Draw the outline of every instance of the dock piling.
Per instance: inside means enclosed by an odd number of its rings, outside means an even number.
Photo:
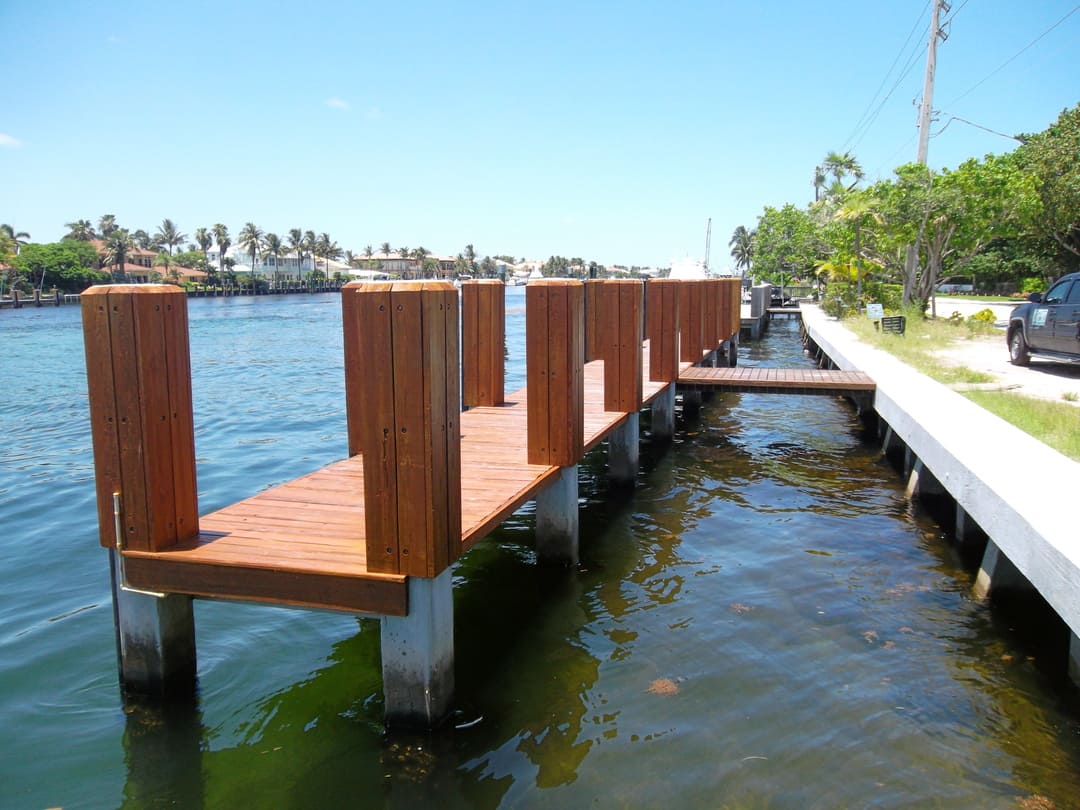
[[[505,353],[505,285],[500,280],[470,280],[461,284],[462,307],[462,402],[464,407],[495,406],[504,403]]]
[[[675,431],[675,408],[676,384],[680,369],[680,304],[679,281],[667,279],[648,280],[645,288],[646,300],[646,335],[650,346],[649,381],[670,383],[663,392],[654,399],[651,408],[651,431],[654,438],[671,439]]]
[[[192,691],[195,679],[195,644],[192,599],[178,594],[159,596],[128,590],[119,556],[124,550],[159,551],[194,537],[199,532],[186,294],[173,285],[99,285],[86,290],[81,299],[86,357],[88,394],[95,467],[100,543],[109,550],[120,676],[124,690],[163,696]]]
[[[579,534],[577,465],[584,452],[584,285],[577,281],[549,279],[530,283],[526,289],[527,452],[528,462],[562,467],[558,479],[536,497],[536,543],[540,560],[571,564],[577,563]]]
[[[408,581],[408,615],[403,617],[382,616],[380,621],[382,666],[385,722],[390,725],[433,727],[441,723],[450,712],[454,688],[454,652],[452,570],[447,569],[434,578],[410,577]]]

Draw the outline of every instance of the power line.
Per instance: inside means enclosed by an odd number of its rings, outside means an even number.
[[[1080,4],[1074,7],[1056,22],[990,73],[970,88],[948,103],[949,107],[964,98],[1002,70],[1079,10],[1080,10]]]
[[[851,142],[866,118],[901,57],[919,26],[927,8],[933,0],[927,0],[926,4],[920,12],[915,23],[904,42],[900,47],[889,68],[884,75],[870,101],[851,132],[841,147],[841,152]],[[882,105],[889,98],[882,99]],[[912,59],[909,54],[908,60]]]
[[[921,53],[923,47],[917,42],[912,52],[909,56],[902,73],[896,80],[888,93],[875,110],[871,118],[866,124],[861,132],[852,145],[853,149],[868,134],[870,129],[881,113],[886,103],[895,91],[906,78],[918,63],[918,57]]]
[[[866,121],[864,130],[868,130],[870,126],[876,121],[881,109],[888,101],[893,92],[900,83],[907,75],[914,63],[912,61],[913,55],[908,53],[907,60],[903,74],[892,86],[885,98],[881,98],[881,102],[872,114],[869,109],[873,107],[882,88],[888,82],[894,68],[910,42],[919,28],[923,16],[929,7],[932,0],[927,0],[927,4],[922,6],[922,10],[916,19],[915,24],[907,34],[907,38],[897,51],[888,70],[886,72],[873,95],[870,99],[858,121],[856,121],[851,133],[840,148],[841,151],[850,144]],[[858,139],[861,140],[862,136]]]
[[[949,119],[941,129],[935,133],[931,133],[930,137],[936,137],[944,133],[944,132],[953,121],[958,121],[969,125],[995,135],[1012,140],[1023,141],[1015,136],[1002,133],[955,115],[950,115]]]

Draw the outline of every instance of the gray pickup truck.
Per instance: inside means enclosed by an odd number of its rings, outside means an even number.
[[[1080,273],[1070,273],[1057,280],[1045,294],[1033,293],[1025,303],[1015,308],[1010,317],[1007,338],[1011,361],[1014,365],[1023,366],[1028,365],[1032,354],[1048,359],[1080,363]]]

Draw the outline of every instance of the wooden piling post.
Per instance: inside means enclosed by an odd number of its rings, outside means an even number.
[[[591,283],[600,285],[600,302],[603,316],[597,321],[599,358],[605,362],[604,410],[635,413],[640,409],[642,398],[642,358],[644,293],[642,283],[632,280],[607,280]]]
[[[649,342],[649,380],[669,383],[662,393],[654,399],[651,409],[651,432],[654,437],[670,439],[675,434],[675,394],[680,365],[680,302],[679,281],[670,279],[657,279],[646,282],[646,336]]]
[[[187,693],[194,687],[195,663],[194,626],[190,596],[143,594],[124,578],[123,550],[160,551],[192,538],[199,532],[186,294],[173,285],[101,285],[88,289],[81,297],[91,428],[94,453],[100,543],[109,549],[121,680],[126,689],[154,694]]]
[[[528,463],[563,467],[557,480],[536,498],[536,544],[538,558],[543,562],[572,565],[578,562],[579,525],[577,465],[584,451],[584,287],[580,281],[550,279],[532,282],[526,287],[527,445]]]
[[[528,463],[570,466],[577,465],[583,452],[584,440],[584,418],[583,319],[584,285],[577,280],[545,279],[532,282],[526,287],[526,353],[528,404]]]
[[[357,317],[347,333],[367,355],[366,362],[346,367],[346,391],[355,385],[365,395],[360,415],[348,417],[357,422],[364,469],[367,564],[371,571],[432,578],[448,567],[460,555],[461,515],[458,330],[457,290],[448,282],[368,283],[344,292],[358,300],[342,306]]]
[[[505,359],[505,285],[500,280],[472,280],[463,282],[461,287],[462,301],[462,403],[464,407],[501,405],[504,401]]]
[[[678,282],[680,293],[680,319],[681,361],[697,364],[702,360],[703,350],[705,344],[704,325],[704,308],[703,303],[705,288],[708,282],[696,280],[683,280]]]
[[[586,363],[602,358],[603,350],[601,345],[604,317],[604,306],[602,299],[605,281],[592,279],[584,282],[584,305],[585,327],[584,348],[585,354],[584,359]]]
[[[642,360],[644,291],[642,283],[634,280],[609,280],[601,282],[602,292],[599,300],[602,317],[597,321],[601,354],[604,364],[604,410],[625,412],[628,418],[608,436],[608,476],[614,482],[632,485],[636,480],[639,462],[640,434],[638,413],[642,402],[643,368]]]
[[[351,457],[362,452],[362,419],[365,396],[363,366],[373,359],[368,348],[363,345],[360,335],[360,298],[354,294],[365,287],[365,282],[348,282],[342,289],[341,295],[344,365],[345,373],[345,392],[348,453]]]

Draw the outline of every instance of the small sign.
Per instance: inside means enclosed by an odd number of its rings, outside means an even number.
[[[866,313],[868,318],[872,320],[881,320],[883,317],[883,305],[879,303],[871,303],[866,305]]]
[[[1048,313],[1048,308],[1037,308],[1033,313],[1031,323],[1033,327],[1045,327]]]

